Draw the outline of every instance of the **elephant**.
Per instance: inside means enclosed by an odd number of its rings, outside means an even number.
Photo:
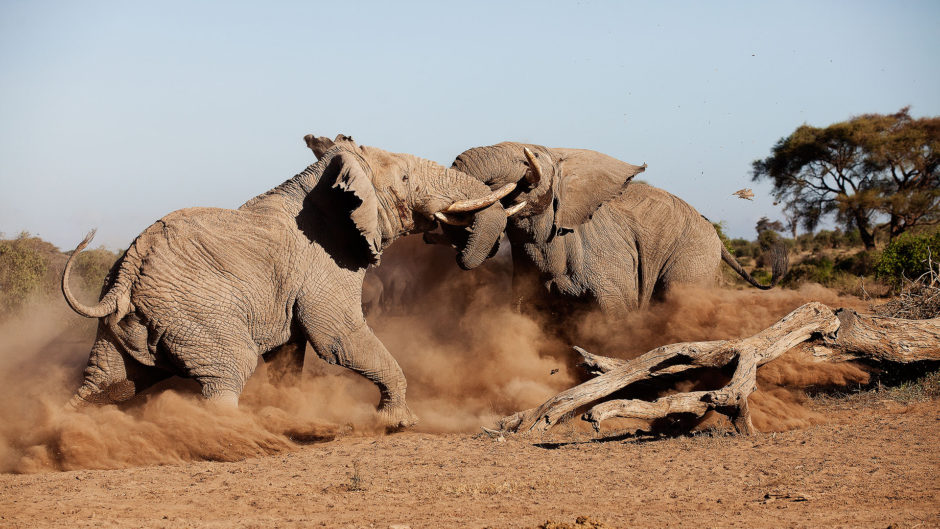
[[[421,282],[414,268],[405,266],[397,266],[390,268],[385,264],[376,268],[376,274],[381,280],[384,287],[383,310],[397,314],[403,314],[413,309],[414,289]]]
[[[434,229],[441,219],[467,225],[467,243],[457,255],[458,264],[466,270],[480,265],[492,252],[505,227],[507,216],[496,193],[476,179],[420,158],[356,144],[351,138],[339,135],[335,141],[307,135],[304,142],[321,150],[320,160],[278,186],[254,198],[237,209],[191,208],[174,211],[149,226],[137,237],[107,275],[98,304],[88,306],[75,298],[68,285],[74,258],[91,242],[94,230],[79,244],[65,265],[61,285],[67,304],[80,315],[100,320],[81,385],[66,407],[122,402],[172,374],[197,380],[204,398],[219,405],[237,407],[243,387],[257,365],[259,355],[285,354],[290,362],[301,367],[307,342],[321,359],[355,371],[377,385],[380,391],[379,418],[390,429],[406,428],[418,420],[405,402],[406,381],[400,366],[365,322],[361,304],[363,279],[368,267],[379,262],[382,251],[402,235]]]
[[[498,189],[512,182],[518,186],[502,200],[511,217],[506,228],[512,251],[513,273],[512,294],[516,309],[531,308],[564,314],[579,306],[598,307],[608,318],[619,318],[659,297],[677,284],[712,284],[715,280],[719,261],[723,260],[747,281],[760,289],[773,288],[787,269],[786,253],[778,248],[774,254],[771,285],[762,285],[749,275],[722,244],[713,225],[688,204],[672,194],[632,179],[647,167],[633,165],[595,151],[505,142],[495,145],[469,149],[458,156],[451,167]]]

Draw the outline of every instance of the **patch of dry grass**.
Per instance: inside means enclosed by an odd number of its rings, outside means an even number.
[[[929,260],[928,265],[930,270],[913,281],[904,279],[905,283],[899,295],[886,303],[872,308],[876,314],[889,317],[909,319],[928,319],[940,316],[940,264]]]
[[[940,369],[933,367],[932,371],[927,372],[922,376],[913,380],[902,382],[896,385],[884,385],[879,381],[867,389],[849,393],[829,393],[818,395],[813,399],[820,405],[851,406],[859,406],[870,405],[884,401],[891,401],[906,405],[933,400],[940,398]]]

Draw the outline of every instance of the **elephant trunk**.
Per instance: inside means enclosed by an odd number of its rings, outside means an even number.
[[[505,228],[507,218],[502,206],[497,203],[475,214],[466,243],[459,251],[457,257],[457,263],[463,270],[469,270],[478,266],[495,253],[500,236]]]
[[[490,204],[481,207],[475,211],[460,211],[446,215],[457,215],[467,219],[467,227],[444,224],[444,230],[458,248],[457,263],[461,268],[468,270],[480,265],[492,254],[506,225],[507,215],[498,199]],[[482,197],[493,196],[493,191],[483,183],[459,171],[444,168],[434,164],[438,176],[428,179],[428,196],[433,198],[423,208],[433,218],[435,213],[440,213],[456,202],[471,203]]]

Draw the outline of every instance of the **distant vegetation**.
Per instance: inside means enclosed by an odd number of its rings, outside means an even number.
[[[928,270],[928,258],[936,259],[940,246],[940,117],[912,118],[907,107],[894,114],[865,114],[821,128],[804,124],[775,144],[769,157],[753,162],[753,180],[772,182],[774,199],[783,206],[784,221],[772,221],[765,216],[756,223],[757,242],[734,238],[726,241],[743,265],[755,267],[754,277],[770,277],[764,269],[763,256],[771,245],[782,242],[791,253],[791,269],[781,284],[793,287],[805,282],[814,282],[856,295],[872,294],[867,288],[883,287],[883,294],[896,293],[903,287],[905,279],[915,279]],[[833,220],[841,228],[816,231],[825,219]],[[809,232],[798,235],[799,227]]]
[[[781,284],[785,287],[796,288],[803,283],[814,282],[852,295],[886,295],[898,292],[907,280],[914,280],[927,272],[931,259],[936,270],[940,263],[940,229],[933,227],[906,233],[890,241],[882,241],[883,249],[866,250],[858,230],[843,231],[839,228],[788,238],[778,233],[779,223],[770,223],[764,218],[757,223],[758,238],[753,241],[742,238],[728,239],[721,230],[718,235],[738,261],[747,268],[753,267],[752,275],[762,281],[770,278],[769,263],[766,259],[767,251],[773,244],[784,244],[791,256],[791,267]],[[744,285],[735,275],[726,273],[725,277],[728,282]]]
[[[61,275],[68,256],[50,243],[24,232],[12,239],[0,239],[0,319],[4,318],[24,307],[29,301],[44,301],[56,297],[61,299],[60,286]],[[73,265],[72,287],[86,297],[97,296],[109,269],[121,254],[100,247],[80,254]]]
[[[788,136],[779,140],[768,157],[753,162],[753,180],[769,180],[774,186],[774,197],[784,205],[788,231],[795,239],[798,225],[813,232],[824,218],[833,218],[848,231],[856,231],[866,249],[875,250],[877,234],[882,231],[890,241],[906,232],[927,226],[936,226],[940,220],[940,117],[912,119],[907,107],[892,115],[866,114],[821,128],[803,124]]]

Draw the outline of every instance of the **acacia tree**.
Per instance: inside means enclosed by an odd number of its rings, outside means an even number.
[[[888,232],[891,239],[917,225],[930,225],[940,222],[940,135],[940,117],[913,119],[909,114],[909,106],[896,114],[887,116],[875,115],[864,116],[867,126],[861,129],[861,136],[868,155],[866,162],[872,172],[879,173],[882,199],[877,209],[889,217]]]
[[[789,136],[778,141],[769,157],[753,162],[753,180],[772,180],[774,187],[773,195],[805,229],[814,230],[825,216],[832,216],[848,228],[857,228],[867,249],[874,249],[877,220],[887,217],[889,237],[893,237],[917,225],[932,224],[940,220],[940,176],[937,171],[940,139],[940,117],[912,119],[907,107],[892,115],[867,114],[821,128],[802,125]]]

